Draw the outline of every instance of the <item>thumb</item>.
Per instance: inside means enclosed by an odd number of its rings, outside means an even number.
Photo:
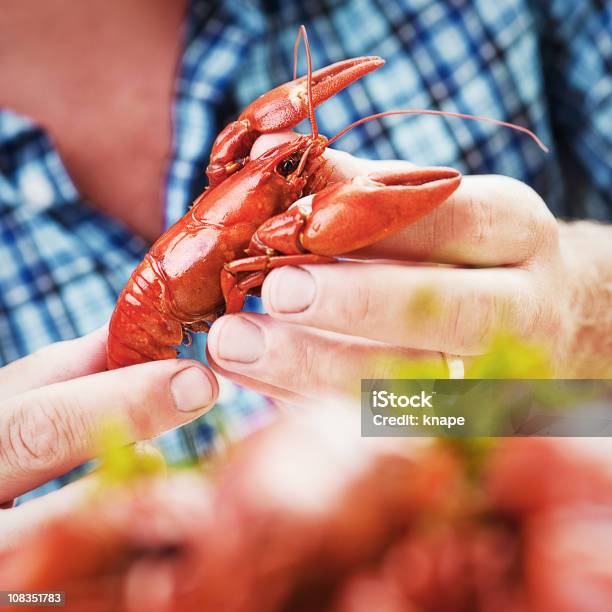
[[[186,360],[167,360],[147,363],[90,375],[28,391],[0,403],[0,500],[7,500],[63,473],[96,455],[98,451],[100,431],[105,422],[125,424],[130,433],[132,441],[148,439],[192,420],[213,406],[218,393],[218,384],[213,373],[199,362]]]

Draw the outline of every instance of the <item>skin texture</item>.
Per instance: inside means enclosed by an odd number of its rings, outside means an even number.
[[[97,455],[100,427],[104,422],[124,423],[133,441],[149,439],[165,431],[184,424],[199,416],[212,406],[217,399],[218,387],[215,376],[204,365],[188,360],[164,360],[107,372],[105,350],[108,331],[104,328],[78,339],[54,344],[0,369],[0,502],[8,501],[61,474]],[[13,510],[0,511],[1,519],[10,520],[5,529],[0,528],[0,549],[5,549],[17,543],[20,537],[70,506],[89,487],[86,480],[44,498],[48,503],[25,504]]]
[[[380,364],[402,359],[440,358],[438,350],[468,355],[481,351],[488,328],[499,319],[524,334],[554,344],[559,375],[599,376],[609,372],[612,303],[610,265],[612,244],[610,228],[591,223],[563,224],[554,220],[539,197],[526,185],[506,177],[466,177],[456,195],[429,216],[357,256],[387,260],[366,266],[349,263],[311,267],[273,271],[265,282],[262,296],[269,315],[234,315],[221,318],[210,332],[208,349],[216,370],[277,398],[297,403],[346,392],[346,378],[385,376]],[[179,45],[178,30],[183,3],[175,1],[87,2],[12,0],[3,3],[0,19],[0,75],[3,85],[0,102],[39,121],[50,131],[79,189],[96,205],[152,239],[160,230],[160,187],[170,140],[171,83]],[[211,372],[192,362],[162,361],[103,375],[105,331],[71,343],[56,345],[0,370],[0,436],[2,452],[0,456],[0,502],[30,489],[92,455],[91,434],[95,416],[110,405],[134,424],[134,439],[146,438],[194,418],[215,400],[217,387]],[[198,395],[193,413],[175,411],[168,391],[171,377],[187,365],[199,368],[211,384]],[[419,289],[433,287],[441,292],[447,324],[440,327],[432,316],[414,325],[400,325],[396,320]],[[8,513],[23,531],[53,509],[60,514],[72,503],[75,487],[68,487],[39,503],[33,502]],[[337,178],[405,166],[406,162],[373,162],[331,152]],[[287,134],[257,140],[253,154],[257,155]],[[415,260],[456,264],[446,268],[406,266]],[[159,411],[151,412],[143,396],[159,404]],[[26,449],[22,442],[35,439],[40,446]],[[309,296],[314,300],[308,308],[299,299]],[[156,70],[149,69],[152,56]]]
[[[377,261],[366,266],[356,262],[274,270],[263,284],[262,299],[268,315],[241,314],[223,317],[211,328],[207,349],[216,370],[234,379],[287,402],[311,401],[323,395],[343,394],[354,389],[346,381],[382,377],[404,359],[438,359],[441,351],[467,356],[484,352],[490,334],[500,327],[541,343],[550,350],[558,377],[602,376],[610,372],[610,270],[606,260],[612,255],[609,227],[589,223],[563,224],[556,221],[537,194],[523,183],[503,176],[467,176],[455,194],[431,214],[370,248],[350,254],[357,259]],[[335,178],[405,167],[407,162],[365,161],[333,150],[326,153],[335,167]],[[413,297],[432,290],[440,308],[433,308],[411,325],[407,316]],[[291,135],[262,136],[254,146],[254,156],[278,140]],[[453,267],[406,266],[415,261],[449,264]],[[592,239],[586,249],[586,235]]]
[[[249,282],[251,290],[260,286],[270,266],[320,263],[334,261],[327,257],[372,244],[429,213],[458,188],[461,174],[452,168],[408,168],[406,172],[378,173],[354,182],[350,179],[326,185],[328,174],[323,172],[320,156],[325,150],[325,142],[303,135],[270,149],[216,186],[205,190],[186,214],[157,240],[132,275],[118,300],[109,325],[108,369],[176,356],[175,346],[181,343],[185,332],[208,331],[210,322],[222,314],[241,312],[248,289],[241,286]],[[307,188],[312,179],[317,185],[308,219],[287,210]],[[283,174],[280,170],[288,163],[296,165],[296,171]],[[243,258],[247,248],[252,257]]]

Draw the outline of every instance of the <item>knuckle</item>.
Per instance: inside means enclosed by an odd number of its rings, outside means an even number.
[[[341,304],[340,320],[345,321],[349,327],[356,325],[370,324],[377,315],[378,311],[378,306],[376,300],[376,292],[364,283],[356,283],[352,290],[343,292],[344,299]]]
[[[446,242],[454,237],[454,230],[458,224],[456,206],[450,206],[447,213],[442,205],[434,209],[431,214],[431,223],[421,223],[423,230],[422,238],[424,247],[426,253],[432,253],[441,246],[446,246]]]
[[[9,414],[6,430],[3,434],[0,454],[4,462],[21,472],[43,470],[54,464],[62,463],[74,453],[79,444],[79,440],[70,409],[55,402],[35,402],[20,405]]]
[[[454,220],[455,225],[463,222],[466,239],[470,245],[477,247],[484,245],[487,241],[493,228],[493,206],[487,199],[474,195],[469,197],[464,218]]]
[[[450,300],[445,310],[448,314],[446,318],[446,325],[441,326],[441,333],[440,344],[446,352],[461,354],[472,354],[481,351],[489,340],[496,327],[503,320],[502,306],[496,297],[487,293],[473,292],[458,299]]]
[[[299,365],[300,376],[304,384],[317,386],[320,382],[321,375],[315,347],[310,341],[302,341],[298,343],[297,350],[297,362]]]
[[[533,251],[532,255],[544,252],[549,252],[557,247],[559,242],[559,229],[557,221],[547,207],[543,206],[537,209],[532,216],[531,225],[529,229],[532,237]]]
[[[527,214],[525,230],[529,247],[528,257],[532,257],[540,252],[554,247],[558,242],[558,225],[554,216],[550,211],[541,197],[532,187],[516,179],[507,178],[508,190],[515,194],[515,198],[526,205]]]
[[[274,332],[274,342],[267,343],[265,358],[259,366],[258,372],[263,380],[267,381],[280,388],[292,388],[301,389],[313,387],[317,387],[324,378],[325,365],[322,361],[325,355],[320,351],[317,343],[313,341],[309,334],[295,333],[287,334],[287,330],[281,327]]]

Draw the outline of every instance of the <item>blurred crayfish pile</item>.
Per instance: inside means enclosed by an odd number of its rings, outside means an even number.
[[[361,439],[355,413],[327,407],[287,416],[238,445],[227,460],[205,474],[194,470],[140,478],[102,488],[70,516],[54,523],[9,558],[0,559],[1,588],[65,591],[68,610],[107,611],[223,611],[230,612],[315,611],[358,612],[443,611],[603,611],[612,609],[612,462],[604,440],[519,439],[442,441],[391,438]]]

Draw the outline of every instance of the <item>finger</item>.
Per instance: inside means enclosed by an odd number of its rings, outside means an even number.
[[[209,362],[216,373],[234,382],[255,392],[265,396],[269,399],[287,403],[293,405],[305,407],[312,404],[312,398],[298,393],[291,392],[281,387],[275,386],[230,370],[227,370],[214,360],[207,348],[207,354]]]
[[[0,369],[0,401],[23,392],[50,384],[106,370],[106,351],[107,325],[87,335],[73,340],[55,343],[45,347]]]
[[[288,130],[285,130],[268,134],[263,134],[256,139],[251,149],[250,154],[251,158],[255,159],[261,156],[266,151],[281,144],[298,138],[301,134]]]
[[[208,338],[208,351],[214,367],[285,391],[286,397],[275,397],[296,403],[288,394],[295,394],[308,398],[347,396],[359,398],[361,379],[397,377],[397,372],[408,372],[415,361],[428,359],[438,366],[440,375],[444,374],[442,356],[397,347],[277,321],[267,316],[249,313],[222,317],[213,325]]]
[[[211,407],[218,395],[218,385],[213,373],[201,364],[186,360],[165,360],[91,375],[29,391],[0,403],[0,499],[9,499],[61,474],[95,455],[98,451],[99,428],[106,423],[123,423],[128,428],[132,441],[146,439],[190,421]]]
[[[527,185],[509,177],[491,175],[464,177],[456,192],[446,201],[429,214],[389,237],[356,253],[360,256],[366,257],[487,266],[522,264],[548,247],[554,247],[557,233],[556,221],[539,196]]]
[[[524,183],[501,175],[480,176],[463,177],[461,185],[453,195],[431,213],[382,241],[352,254],[360,257],[380,258],[487,266],[518,264],[526,262],[544,247],[556,248],[557,223],[538,194]],[[380,172],[398,171],[415,167],[411,163],[400,160],[366,160],[335,149],[327,149],[324,155],[333,169],[332,181]],[[296,137],[292,131],[260,136],[252,150],[258,155],[271,147]]]
[[[276,319],[340,333],[367,338],[403,347],[465,355],[479,354],[483,351],[492,333],[501,329],[529,335],[540,324],[542,331],[555,323],[553,319],[548,320],[543,308],[538,310],[527,271],[512,268],[479,270],[369,263],[340,263],[331,265],[294,267],[290,266],[273,271],[264,282],[262,296],[265,309]]]

